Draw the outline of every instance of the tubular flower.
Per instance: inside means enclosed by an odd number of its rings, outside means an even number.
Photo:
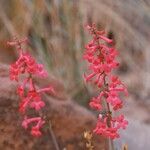
[[[113,139],[118,138],[119,136],[118,131],[120,128],[125,129],[128,124],[129,123],[125,120],[123,115],[121,115],[117,117],[116,118],[112,116],[112,110],[117,111],[117,110],[122,108],[123,106],[123,102],[120,98],[119,96],[120,92],[124,92],[126,96],[128,93],[126,88],[124,85],[116,75],[115,77],[112,73],[113,70],[119,66],[119,64],[116,60],[116,57],[118,54],[117,50],[112,46],[114,41],[104,36],[105,32],[103,31],[98,31],[96,28],[95,24],[91,25],[93,26],[87,26],[88,31],[92,35],[93,39],[85,46],[85,52],[83,57],[88,63],[88,67],[89,73],[88,75],[84,74],[84,78],[86,82],[91,82],[95,84],[99,89],[100,87],[100,94],[96,97],[92,98],[89,104],[91,108],[92,108],[99,111],[100,113],[96,127],[94,130],[94,133]],[[104,112],[106,113],[101,113]]]
[[[34,135],[32,136],[38,137],[42,135],[42,134],[40,130],[42,126],[45,122],[44,119],[43,121],[41,117],[29,118],[29,119],[26,117],[25,117],[22,123],[23,128],[27,129],[29,125],[29,124],[33,123],[37,123],[36,124],[34,127],[33,125],[31,131],[31,135]]]
[[[44,69],[43,65],[41,64],[36,63],[35,59],[28,53],[24,51],[21,47],[21,44],[23,44],[27,42],[27,38],[25,38],[20,40],[16,39],[13,41],[8,43],[9,46],[15,46],[18,51],[19,55],[19,56],[15,63],[13,63],[10,67],[10,78],[11,80],[15,80],[20,83],[18,87],[17,88],[17,93],[20,98],[19,111],[21,114],[25,116],[25,118],[22,123],[22,126],[26,129],[27,129],[29,124],[34,123],[32,122],[37,123],[36,125],[31,128],[31,135],[36,136],[41,136],[42,134],[40,130],[45,122],[41,117],[34,117],[29,118],[29,115],[27,118],[26,112],[27,114],[27,110],[31,108],[38,112],[40,110],[45,106],[45,102],[42,100],[41,95],[41,94],[45,92],[49,92],[54,93],[54,90],[52,86],[50,84],[48,87],[40,89],[36,89],[36,87],[33,79],[33,75],[40,77],[45,77],[48,75],[46,71]],[[24,78],[22,82],[22,80],[19,80],[19,76],[21,75],[24,74]]]
[[[22,53],[19,58],[15,63],[11,65],[10,70],[10,78],[11,80],[15,80],[18,81],[18,76],[21,74],[27,73],[30,74],[34,74],[38,75],[42,77],[46,77],[47,76],[47,72],[44,70],[43,65],[39,64],[36,63],[34,59],[29,55],[31,54],[26,53]]]

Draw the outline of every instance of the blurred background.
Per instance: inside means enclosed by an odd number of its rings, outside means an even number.
[[[115,141],[116,147],[119,148],[123,144],[128,144],[129,149],[144,150],[150,150],[150,144],[148,140],[150,137],[150,116],[149,118],[150,107],[150,34],[149,30],[150,26],[150,0],[70,0],[0,0],[0,63],[5,64],[10,64],[16,60],[17,56],[16,51],[6,46],[6,41],[11,40],[14,35],[20,38],[24,37],[28,37],[30,41],[28,47],[29,50],[39,63],[43,63],[46,68],[49,72],[50,76],[61,82],[64,90],[68,97],[89,110],[88,103],[90,98],[96,93],[90,85],[85,84],[83,80],[83,74],[86,70],[87,64],[82,58],[84,50],[84,45],[89,41],[90,36],[84,28],[86,24],[96,23],[99,29],[104,29],[108,37],[113,39],[120,54],[118,60],[120,63],[120,67],[116,72],[126,85],[129,91],[129,97],[125,98],[125,107],[123,111],[129,120],[129,128],[121,133],[121,139]]]

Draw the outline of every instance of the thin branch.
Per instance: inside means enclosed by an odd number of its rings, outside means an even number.
[[[56,137],[53,131],[52,126],[50,121],[48,122],[49,124],[49,128],[48,128],[52,138],[52,140],[56,150],[60,150],[58,143],[56,139]]]

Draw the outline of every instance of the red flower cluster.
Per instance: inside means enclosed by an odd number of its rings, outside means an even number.
[[[37,89],[33,80],[33,75],[36,75],[40,77],[45,77],[47,76],[47,72],[44,69],[42,64],[37,64],[35,60],[27,53],[22,51],[24,50],[21,48],[21,44],[26,43],[27,41],[26,37],[25,39],[19,40],[15,39],[14,41],[6,43],[10,46],[16,46],[16,47],[19,52],[19,57],[17,61],[13,64],[10,67],[10,79],[19,82],[19,78],[19,77],[21,74],[25,74],[23,81],[20,81],[21,82],[23,82],[18,86],[17,91],[17,93],[19,96],[21,100],[19,107],[19,111],[24,115],[24,119],[22,123],[22,126],[26,129],[28,128],[29,124],[34,125],[31,129],[31,133],[32,135],[37,137],[41,135],[42,134],[40,130],[43,125],[46,122],[40,117],[27,118],[26,111],[27,113],[27,109],[31,108],[37,111],[41,110],[45,105],[45,104],[41,97],[41,93],[49,91],[50,92],[54,93],[54,91],[52,87],[51,86],[41,89]]]
[[[41,132],[40,129],[45,122],[45,121],[40,118],[42,117],[38,117],[27,119],[29,118],[25,117],[22,123],[22,125],[26,130],[31,122],[32,123],[37,122],[37,124],[36,125],[32,127],[31,131],[31,135],[38,137],[41,136]]]
[[[10,72],[10,76],[11,80],[15,80],[18,81],[18,76],[21,74],[25,73],[38,75],[42,77],[46,77],[47,76],[47,72],[45,70],[44,72],[43,65],[41,64],[37,64],[35,60],[29,55],[31,54],[25,53],[20,53],[20,57],[19,58],[15,63],[11,65]]]
[[[127,125],[129,123],[125,120],[123,115],[120,116],[115,118],[112,117],[112,110],[116,111],[117,110],[123,107],[123,103],[119,96],[119,92],[124,92],[127,96],[127,90],[124,85],[119,79],[117,76],[112,75],[112,70],[118,67],[119,63],[115,59],[118,54],[116,50],[112,45],[113,45],[113,41],[104,36],[105,32],[103,31],[97,31],[97,30],[94,23],[92,26],[87,26],[87,28],[92,36],[93,36],[93,39],[85,46],[86,50],[84,55],[84,59],[88,60],[89,66],[88,68],[91,73],[88,75],[84,75],[85,80],[86,82],[90,81],[92,82],[99,87],[101,92],[100,93],[97,97],[92,98],[89,104],[92,108],[97,110],[100,111],[100,113],[96,127],[94,130],[95,133],[98,134],[114,139],[119,137],[118,131],[119,127],[124,129]],[[106,113],[101,114],[101,112],[105,112]]]

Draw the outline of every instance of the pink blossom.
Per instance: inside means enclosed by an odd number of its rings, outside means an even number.
[[[45,103],[42,101],[34,101],[32,102],[31,102],[30,106],[31,108],[35,108],[36,111],[37,109],[37,111],[41,109],[41,108],[45,106]]]
[[[34,137],[38,137],[42,135],[42,134],[40,130],[43,125],[45,122],[46,121],[44,121],[41,119],[40,119],[37,124],[37,125],[32,127],[31,131],[31,135],[36,136]]]
[[[92,108],[97,110],[101,110],[102,109],[102,105],[101,104],[100,99],[99,99],[96,97],[92,98],[92,99],[89,104],[91,107]]]
[[[41,117],[27,118],[27,116],[25,116],[23,122],[22,121],[22,126],[26,129],[27,129],[29,124],[35,122],[41,122],[42,120],[42,118]],[[43,123],[44,123],[44,122],[43,121]]]
[[[18,81],[18,76],[21,74],[25,73],[39,75],[41,77],[45,77],[47,76],[47,72],[44,70],[43,65],[39,64],[37,64],[35,60],[29,55],[31,54],[26,53],[22,53],[19,57],[17,61],[13,64],[11,65],[10,70],[10,78],[11,80],[15,80]]]
[[[29,118],[25,117],[22,123],[22,126],[26,129],[30,126],[28,125],[32,123],[36,123],[36,125],[34,126],[32,126],[31,133],[31,135],[38,137],[42,135],[42,134],[40,130],[43,125],[45,122],[46,121],[43,121],[41,117]]]
[[[124,119],[124,115],[121,115],[113,119],[117,122],[116,128],[120,128],[125,129],[128,124],[128,121]]]
[[[112,105],[114,110],[116,110],[122,108],[122,104],[123,106],[122,102],[118,96],[118,93],[117,92],[113,92],[109,91],[107,95],[107,97],[106,101]]]
[[[31,97],[25,97],[27,98],[23,98],[23,99],[20,103],[19,107],[19,111],[24,114],[28,106],[31,99]]]
[[[107,37],[101,35],[101,32],[99,35],[99,38],[103,40],[108,43],[112,43],[113,41],[112,40],[107,38]]]
[[[37,90],[37,93],[50,92],[54,94],[55,94],[54,88],[50,85],[49,86],[41,89]]]
[[[113,139],[118,138],[119,138],[119,135],[117,131],[117,128],[114,127],[112,123],[113,122],[110,122],[111,126],[109,126],[111,127],[107,126],[107,122],[108,118],[107,116],[104,118],[99,118],[97,123],[96,127],[93,132],[99,135],[101,135],[105,137],[109,137]]]
[[[112,71],[119,66],[119,64],[116,59],[116,57],[118,54],[117,50],[112,46],[113,40],[108,38],[104,35],[106,33],[103,31],[97,31],[95,23],[91,26],[87,25],[87,28],[92,36],[93,38],[85,47],[85,52],[83,58],[88,61],[88,66],[89,74],[87,75],[84,74],[84,78],[86,82],[92,82],[97,85],[97,86],[100,90],[100,94],[96,97],[92,98],[89,104],[91,108],[92,108],[101,112],[105,110],[105,113],[100,115],[95,129],[94,130],[95,133],[100,135],[114,139],[119,137],[118,130],[118,129],[123,128],[123,129],[127,126],[128,122],[125,120],[123,115],[120,116],[115,118],[112,115],[112,110],[117,111],[117,110],[122,108],[123,106],[123,101],[120,99],[119,94],[121,92],[125,93],[126,96],[127,94],[127,89],[117,76],[112,75]]]
[[[17,90],[17,94],[21,97],[25,96],[24,95],[24,88],[22,86],[18,86]]]
[[[103,119],[101,115],[100,114],[100,118],[99,116],[98,121],[95,129],[94,130],[95,133],[101,135],[105,137],[109,137],[113,139],[118,138],[119,138],[118,129],[122,128],[125,129],[128,124],[128,121],[125,120],[123,115],[117,116],[119,117],[113,118],[111,121],[109,118],[110,123],[109,121],[110,126],[107,125],[108,117],[109,116],[105,116]]]
[[[35,126],[33,126],[31,130],[31,135],[36,136],[34,137],[38,137],[42,135],[41,130],[40,132],[39,127]]]
[[[22,125],[26,130],[28,127],[30,123],[31,125],[32,126],[30,134],[31,133],[34,136],[41,136],[42,134],[40,130],[43,125],[46,122],[40,117],[27,117],[26,112],[27,114],[28,109],[32,108],[36,111],[38,112],[40,110],[45,106],[45,102],[42,100],[41,95],[41,94],[45,92],[49,92],[54,93],[54,89],[49,85],[48,87],[40,89],[36,89],[38,88],[36,87],[33,79],[33,75],[39,76],[40,77],[44,77],[44,78],[48,75],[44,68],[42,64],[38,64],[35,60],[29,53],[25,52],[24,51],[21,47],[21,43],[22,44],[27,42],[27,38],[25,38],[20,40],[15,39],[14,41],[8,43],[9,46],[16,46],[17,49],[19,53],[19,56],[15,63],[13,63],[10,67],[10,79],[19,82],[20,79],[19,78],[20,75],[25,74],[24,78],[21,85],[19,85],[17,89],[17,93],[19,96],[21,100],[20,104],[19,105],[19,110],[25,117],[22,123]],[[33,127],[32,125],[36,125],[34,126]]]

